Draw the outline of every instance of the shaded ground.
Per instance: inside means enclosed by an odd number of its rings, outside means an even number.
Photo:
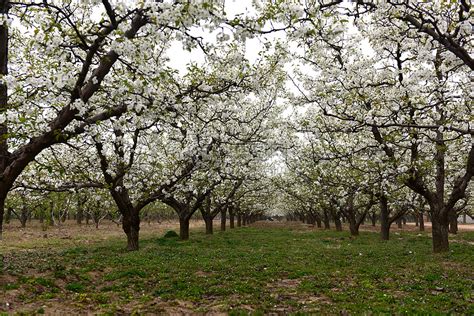
[[[103,220],[97,229],[94,224],[85,225],[87,224],[77,225],[75,221],[67,221],[58,226],[50,226],[43,230],[42,225],[36,221],[29,222],[26,228],[21,228],[20,224],[16,221],[12,221],[12,223],[5,225],[4,230],[3,239],[0,243],[0,251],[5,251],[19,249],[51,248],[73,246],[84,246],[113,239],[121,238],[125,241],[125,236],[121,226],[109,221]],[[178,222],[165,221],[161,223],[153,222],[149,223],[143,222],[140,229],[140,236],[144,238],[152,236],[158,236],[169,230],[176,230],[179,226]],[[204,227],[203,221],[191,221],[189,226],[193,229]]]
[[[194,228],[190,241],[159,238],[165,230],[174,226],[143,225],[141,251],[130,253],[124,251],[124,239],[120,230],[111,225],[99,230],[84,228],[77,232],[72,227],[45,238],[33,230],[18,233],[16,243],[12,233],[0,245],[3,256],[3,272],[0,276],[0,312],[22,312],[54,314],[108,313],[117,314],[143,313],[246,312],[287,313],[302,311],[328,314],[343,313],[451,313],[474,314],[474,272],[471,265],[474,260],[474,247],[464,241],[474,242],[474,232],[464,232],[452,237],[450,254],[432,255],[430,234],[407,231],[393,231],[392,240],[385,242],[380,241],[377,233],[364,230],[358,238],[351,238],[347,231],[341,232],[318,230],[299,223],[276,223],[260,222],[251,227],[240,228],[209,236],[204,235],[201,228]]]

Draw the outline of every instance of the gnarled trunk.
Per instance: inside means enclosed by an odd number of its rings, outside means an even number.
[[[140,221],[139,212],[132,210],[123,210],[119,213],[123,214],[122,227],[127,237],[127,251],[135,251],[139,249],[139,237]]]

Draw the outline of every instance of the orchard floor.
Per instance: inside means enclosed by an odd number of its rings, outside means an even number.
[[[370,226],[364,226],[359,237],[351,238],[347,230],[342,232],[326,231],[298,223],[258,222],[248,227],[237,228],[209,236],[204,234],[201,222],[192,224],[191,239],[187,241],[161,238],[164,232],[177,227],[177,223],[142,224],[140,248],[138,252],[124,252],[124,235],[114,223],[104,223],[99,229],[67,223],[60,228],[50,228],[44,233],[38,223],[20,231],[16,225],[8,226],[0,246],[3,267],[0,273],[0,315],[13,313],[69,315],[85,314],[228,313],[284,313],[309,312],[326,314],[409,313],[445,314],[450,313],[474,315],[474,231],[461,230],[457,236],[450,236],[450,253],[432,255],[430,232],[417,232],[415,227],[408,225],[401,230],[394,228],[389,242],[380,241],[378,233]]]

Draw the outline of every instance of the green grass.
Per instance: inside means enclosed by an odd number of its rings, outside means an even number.
[[[88,309],[101,313],[179,311],[225,311],[238,314],[242,312],[299,312],[339,313],[344,310],[350,313],[441,314],[451,313],[474,314],[474,270],[474,247],[466,241],[473,240],[474,233],[463,233],[456,237],[460,242],[451,242],[451,252],[441,255],[432,255],[430,235],[411,233],[393,234],[390,241],[382,243],[376,233],[364,232],[356,239],[350,238],[347,232],[297,230],[286,228],[251,228],[245,227],[209,236],[199,233],[193,233],[190,240],[185,242],[167,238],[149,238],[141,241],[141,249],[137,252],[125,252],[123,239],[108,241],[85,247],[14,252],[5,255],[4,273],[11,281],[0,290],[16,303],[17,311],[35,312],[45,304],[45,310],[58,302],[72,310]]]

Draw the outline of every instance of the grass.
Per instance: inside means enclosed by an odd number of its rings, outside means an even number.
[[[137,252],[125,252],[123,239],[106,240],[87,246],[9,252],[5,254],[1,289],[11,307],[0,305],[0,311],[42,313],[63,309],[70,312],[85,310],[107,314],[161,312],[203,312],[222,311],[234,314],[280,312],[314,312],[330,314],[343,312],[356,313],[410,313],[442,314],[451,313],[474,314],[474,273],[473,269],[474,255],[473,246],[468,241],[474,240],[474,232],[461,233],[450,246],[449,254],[435,255],[431,253],[430,235],[408,232],[392,235],[392,241],[381,242],[377,233],[363,232],[357,239],[350,238],[347,232],[298,229],[287,227],[245,227],[209,236],[197,231],[185,242],[170,238],[147,238],[141,241],[141,249]]]

